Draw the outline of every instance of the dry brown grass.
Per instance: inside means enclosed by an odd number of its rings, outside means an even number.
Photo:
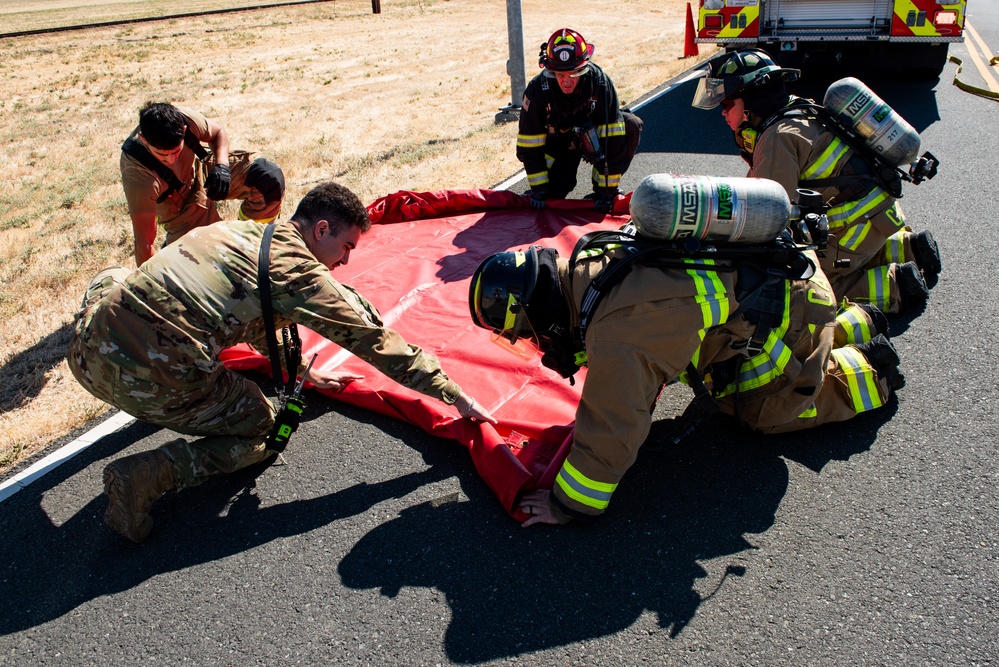
[[[89,277],[110,264],[132,265],[131,231],[117,169],[120,143],[136,122],[138,108],[148,99],[178,102],[200,110],[227,126],[234,147],[260,150],[283,166],[287,179],[289,209],[314,183],[331,178],[346,184],[366,202],[395,191],[490,187],[521,169],[514,156],[515,124],[494,125],[495,112],[510,101],[505,3],[494,0],[410,0],[382,2],[382,14],[372,15],[369,0],[343,1],[0,40],[0,146],[0,376],[0,472],[105,411],[105,406],[79,388],[63,359],[74,313]],[[596,45],[595,59],[614,79],[623,103],[634,100],[685,68],[682,60],[684,3],[677,0],[576,0],[568,13],[555,14],[555,3],[523,0],[528,78],[536,74],[536,45],[563,24],[576,28]]]

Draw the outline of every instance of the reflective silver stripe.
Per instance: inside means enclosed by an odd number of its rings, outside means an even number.
[[[871,332],[866,320],[860,313],[860,308],[854,305],[837,315],[836,319],[846,334],[846,343],[862,343],[871,339]]]
[[[805,168],[802,174],[802,179],[825,178],[833,175],[839,163],[846,155],[850,148],[836,136],[830,144],[819,156],[814,163]]]
[[[528,135],[518,134],[516,146],[522,148],[536,148],[545,145],[547,136],[546,134]]]
[[[625,136],[625,125],[623,121],[609,124],[601,125],[597,128],[599,137],[604,138],[618,136]]]
[[[866,272],[867,277],[868,297],[873,304],[883,311],[889,311],[890,302],[890,293],[889,266],[883,266],[870,269]]]
[[[837,361],[846,378],[854,410],[858,413],[878,408],[883,405],[876,383],[875,374],[868,361],[861,352],[854,347],[848,346],[832,350],[832,355]]]
[[[861,199],[848,202],[830,209],[827,213],[830,229],[842,227],[852,223],[860,217],[874,208],[890,196],[888,192],[878,186]]]
[[[527,175],[528,184],[533,187],[539,185],[547,184],[549,182],[548,173],[547,171]]]
[[[556,479],[556,483],[563,492],[570,498],[581,504],[601,510],[607,507],[613,493],[617,489],[617,484],[599,482],[591,479],[581,473],[566,459]]]

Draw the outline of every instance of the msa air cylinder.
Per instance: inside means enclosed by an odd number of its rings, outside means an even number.
[[[674,240],[691,238],[721,242],[750,243],[762,243],[774,240],[788,223],[791,213],[791,205],[785,190],[774,180],[738,177],[728,178],[663,174],[653,174],[644,178],[633,193],[630,202],[630,213],[639,233],[647,237],[660,240]]]
[[[823,104],[834,116],[864,139],[865,143],[893,166],[907,165],[916,159],[920,146],[920,137],[914,128],[861,81],[851,76],[833,83],[826,91]]]

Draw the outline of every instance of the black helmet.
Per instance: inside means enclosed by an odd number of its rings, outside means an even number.
[[[594,46],[586,42],[582,35],[574,30],[567,28],[563,28],[553,33],[542,47],[539,59],[539,66],[549,72],[571,72],[573,76],[579,76],[586,72],[594,51]]]
[[[495,254],[483,260],[472,276],[469,293],[469,303],[471,318],[476,325],[491,330],[514,345],[521,338],[536,339],[527,317],[526,308],[537,284],[539,271],[538,246],[532,246],[526,251],[504,252]]]
[[[800,70],[784,68],[777,65],[769,54],[759,49],[740,49],[710,60],[702,70],[702,76],[692,101],[692,106],[704,109],[712,109],[724,100],[741,96],[750,91],[774,84],[795,81],[800,74]]]

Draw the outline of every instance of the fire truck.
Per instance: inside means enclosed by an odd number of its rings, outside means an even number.
[[[860,66],[884,65],[926,78],[938,78],[946,63],[949,42],[962,42],[967,0],[700,0],[696,43],[716,43],[728,50],[750,46],[765,49],[781,66],[804,67],[814,64]]]

